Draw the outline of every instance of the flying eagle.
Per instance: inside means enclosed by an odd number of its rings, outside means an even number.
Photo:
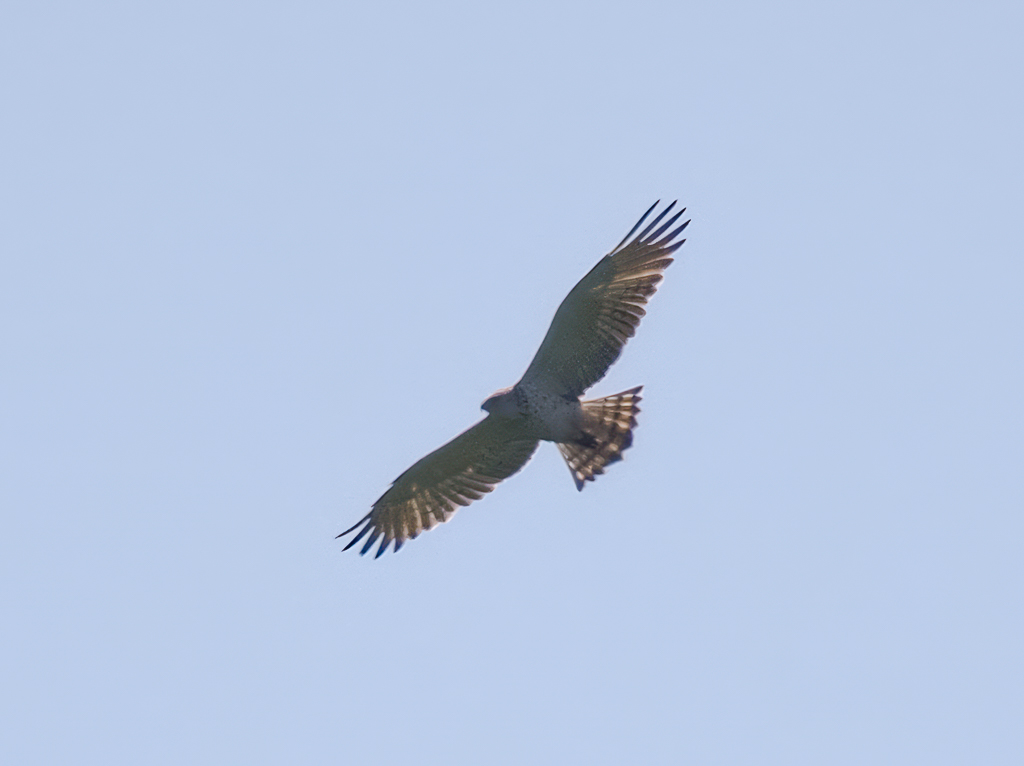
[[[520,470],[528,462],[541,440],[554,442],[566,461],[579,491],[608,465],[622,459],[622,452],[631,446],[642,386],[602,399],[581,401],[580,396],[606,374],[646,312],[643,307],[656,290],[665,270],[673,261],[672,255],[686,240],[672,243],[690,221],[673,228],[685,208],[661,223],[677,203],[673,202],[633,238],[657,205],[656,201],[621,242],[578,283],[560,305],[539,350],[520,381],[510,388],[498,391],[481,404],[488,416],[405,471],[373,505],[371,512],[338,538],[360,529],[343,550],[348,550],[370,532],[359,553],[366,554],[381,537],[377,558],[393,543],[395,552],[407,541],[451,518],[459,507],[468,505]]]

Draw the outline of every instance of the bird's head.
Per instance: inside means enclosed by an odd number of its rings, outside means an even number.
[[[499,416],[511,416],[519,414],[519,408],[515,397],[512,392],[513,388],[508,388],[497,391],[482,403],[481,409],[491,414]]]

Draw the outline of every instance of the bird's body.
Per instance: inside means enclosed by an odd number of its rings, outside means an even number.
[[[363,527],[345,547],[346,551],[369,533],[360,553],[367,553],[382,535],[378,558],[394,540],[397,551],[405,541],[450,518],[457,508],[479,498],[526,465],[541,440],[555,442],[567,463],[579,490],[617,460],[632,443],[641,386],[599,400],[581,401],[582,394],[605,374],[646,312],[642,309],[662,278],[662,272],[672,261],[671,254],[686,241],[672,242],[690,221],[669,232],[684,210],[657,226],[676,204],[669,205],[633,241],[629,241],[657,205],[653,205],[620,243],[581,280],[561,304],[534,359],[518,383],[489,397],[482,405],[488,416],[405,471],[373,506],[371,512],[339,537]]]
[[[581,401],[575,397],[560,396],[537,386],[521,382],[511,389],[497,393],[484,402],[482,408],[493,417],[505,417],[521,420],[525,431],[538,440],[557,442],[569,441],[580,436],[583,418]]]

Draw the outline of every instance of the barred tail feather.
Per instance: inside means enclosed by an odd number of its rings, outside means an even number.
[[[574,442],[558,443],[558,448],[568,465],[578,490],[582,490],[586,481],[593,481],[596,475],[603,474],[606,466],[622,459],[622,452],[631,446],[633,437],[632,430],[637,424],[636,416],[639,411],[641,385],[622,393],[596,400],[582,402],[584,417],[584,436]]]

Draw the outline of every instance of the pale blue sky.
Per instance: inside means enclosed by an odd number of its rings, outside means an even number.
[[[12,3],[0,10],[0,251],[0,492],[5,530],[0,543],[0,762],[31,764],[415,763],[420,764],[1018,764],[1024,761],[1024,272],[1020,213],[1024,205],[1024,17],[1019,3],[535,4],[496,9],[482,4]],[[341,551],[333,536],[356,521],[404,468],[480,418],[479,402],[523,373],[560,300],[656,198],[678,198],[694,220],[640,331],[594,396],[645,385],[641,422],[626,460],[579,494],[554,446],[544,444],[524,471],[439,529],[376,561]]]

